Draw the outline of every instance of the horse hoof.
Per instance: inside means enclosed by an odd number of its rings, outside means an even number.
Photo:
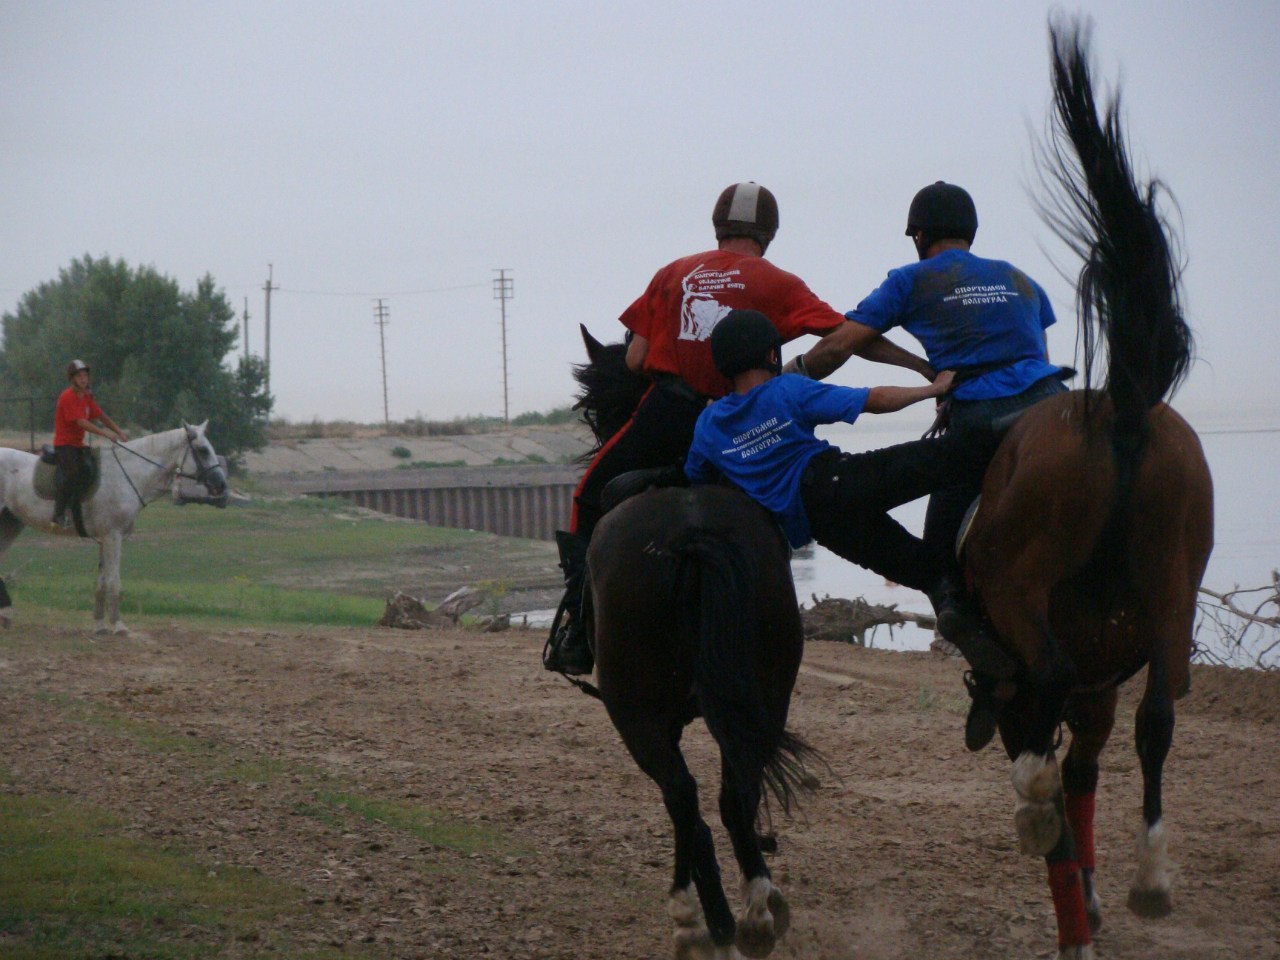
[[[12,617],[7,613],[0,613],[0,629],[9,629],[12,625]]]
[[[111,631],[115,636],[129,636],[130,630],[123,624],[121,623],[114,626]]]
[[[1096,936],[1103,926],[1103,917],[1100,902],[1096,895],[1086,903],[1086,915],[1091,935]]]
[[[1094,960],[1095,954],[1091,944],[1061,947],[1057,955],[1057,960]]]
[[[1024,803],[1019,805],[1015,815],[1015,824],[1019,840],[1020,853],[1032,856],[1045,856],[1055,847],[1060,838],[1063,824],[1053,803]]]
[[[676,890],[671,893],[668,903],[668,914],[679,928],[690,929],[701,929],[705,932],[705,921],[701,905],[695,890],[692,886]]]
[[[1159,918],[1169,915],[1172,911],[1172,901],[1170,892],[1166,890],[1132,888],[1129,893],[1127,903],[1129,910],[1136,915],[1145,918]]]
[[[103,622],[95,623],[93,634],[99,636],[104,636],[110,633],[109,627]]]
[[[717,960],[717,949],[711,939],[709,931],[704,927],[700,928],[682,927],[675,932],[674,937],[675,946],[674,955],[674,960]]]
[[[790,909],[779,888],[775,886],[766,878],[759,878],[749,882],[744,897],[744,906],[735,928],[735,945],[742,955],[748,958],[763,958],[771,953],[779,939],[784,936],[790,926]]]

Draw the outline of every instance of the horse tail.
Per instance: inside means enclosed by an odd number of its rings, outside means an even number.
[[[711,734],[720,746],[724,761],[742,783],[763,782],[787,813],[801,791],[811,782],[805,760],[821,760],[819,754],[771,713],[756,672],[760,644],[769,642],[758,626],[753,586],[752,559],[742,547],[704,530],[693,530],[677,548],[677,606],[682,618],[682,639],[695,645],[694,679],[696,702]]]
[[[1147,410],[1171,395],[1187,375],[1193,353],[1193,338],[1180,306],[1180,265],[1175,231],[1157,209],[1157,198],[1168,190],[1156,180],[1139,185],[1134,176],[1119,115],[1119,93],[1115,94],[1100,121],[1094,94],[1089,61],[1089,25],[1067,20],[1050,25],[1055,122],[1040,164],[1054,204],[1041,204],[1041,215],[1060,238],[1084,261],[1077,284],[1086,396],[1090,388],[1099,334],[1105,344],[1107,371],[1105,390],[1114,411],[1113,443],[1118,457],[1133,464],[1142,450]]]

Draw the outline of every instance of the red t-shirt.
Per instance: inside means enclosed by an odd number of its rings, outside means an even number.
[[[93,420],[104,415],[89,391],[79,396],[72,387],[68,387],[58,398],[55,414],[54,446],[84,446],[85,431],[74,421],[81,420]]]
[[[658,271],[643,294],[619,318],[626,327],[647,340],[650,346],[644,365],[645,372],[677,374],[697,392],[716,399],[731,391],[731,382],[718,373],[712,360],[709,338],[715,325],[732,309],[753,309],[768,315],[785,343],[805,334],[823,335],[843,323],[846,318],[816,296],[800,278],[779,268],[762,258],[721,250],[713,250],[679,259]]]

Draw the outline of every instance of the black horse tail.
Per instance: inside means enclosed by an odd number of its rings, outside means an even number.
[[[694,530],[676,550],[679,560],[677,601],[682,618],[682,640],[695,645],[694,680],[698,707],[730,770],[743,785],[763,782],[784,810],[789,813],[800,789],[809,789],[813,781],[806,768],[806,760],[822,761],[819,754],[772,715],[756,675],[758,645],[769,641],[759,631],[752,585],[752,559],[743,548],[706,531]]]
[[[1099,120],[1089,66],[1089,24],[1063,20],[1050,25],[1055,122],[1040,166],[1054,202],[1051,206],[1041,203],[1041,216],[1084,262],[1077,284],[1086,390],[1090,389],[1099,333],[1106,347],[1107,373],[1105,389],[1114,409],[1114,442],[1118,458],[1133,463],[1142,450],[1147,410],[1170,396],[1186,376],[1193,356],[1193,337],[1180,309],[1180,260],[1175,254],[1177,234],[1157,209],[1157,197],[1168,190],[1156,180],[1141,185],[1135,180],[1120,120],[1118,91]]]

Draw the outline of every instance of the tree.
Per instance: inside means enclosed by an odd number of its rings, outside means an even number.
[[[93,367],[94,392],[117,421],[148,431],[166,429],[184,421],[210,420],[209,435],[216,448],[234,462],[246,450],[261,448],[271,407],[261,360],[243,358],[234,370],[224,364],[238,337],[234,311],[209,274],[200,279],[193,292],[183,292],[174,279],[160,275],[153,267],[130,268],[124,261],[84,256],[60,271],[58,278],[24,294],[15,313],[4,313],[0,352],[0,372],[8,395],[56,396],[64,386],[62,374],[69,359],[80,356]]]

